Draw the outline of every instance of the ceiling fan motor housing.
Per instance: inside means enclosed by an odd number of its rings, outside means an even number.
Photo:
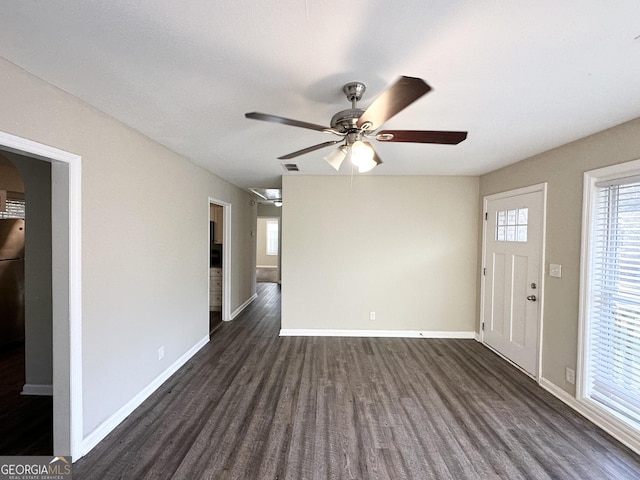
[[[360,116],[364,113],[365,109],[354,108],[356,109],[351,109],[343,110],[335,114],[332,118],[330,123],[331,127],[337,130],[342,133],[345,133],[358,128],[356,124]]]

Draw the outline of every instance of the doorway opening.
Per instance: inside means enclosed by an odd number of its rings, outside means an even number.
[[[271,283],[280,283],[280,222],[278,217],[257,217],[257,224],[256,251],[256,282]]]
[[[49,163],[50,169],[51,231],[51,349],[53,361],[52,379],[53,409],[53,454],[57,456],[72,456],[74,460],[83,456],[82,399],[81,284],[81,156],[0,131],[0,150]]]
[[[49,163],[3,151],[0,155],[0,406],[4,417],[0,424],[0,453],[4,455],[52,455],[53,449],[51,278],[51,170]]]
[[[208,246],[209,290],[209,331],[211,336],[219,328],[223,321],[229,321],[231,317],[230,310],[231,234],[231,204],[217,199],[209,198],[209,225]]]

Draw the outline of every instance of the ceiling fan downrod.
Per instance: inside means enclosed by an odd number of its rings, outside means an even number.
[[[359,82],[350,82],[343,86],[343,91],[346,95],[348,100],[352,103],[352,109],[357,109],[357,102],[361,100],[362,96],[366,90],[366,84]]]

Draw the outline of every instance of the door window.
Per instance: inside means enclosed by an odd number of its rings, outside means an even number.
[[[528,232],[528,207],[514,209],[496,211],[496,225],[495,240],[502,242],[527,242]]]

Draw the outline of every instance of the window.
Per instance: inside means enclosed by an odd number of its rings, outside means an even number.
[[[585,211],[583,233],[587,241],[583,250],[581,337],[582,384],[579,393],[581,399],[601,410],[615,421],[621,421],[636,429],[640,428],[640,162],[631,162],[625,166],[610,167],[585,174]]]
[[[266,255],[278,255],[278,220],[268,220],[266,223]]]
[[[527,242],[528,230],[528,208],[517,208],[519,209],[496,211],[496,231],[495,240],[503,242]]]
[[[24,194],[13,192],[8,192],[5,190],[0,190],[0,219],[25,219],[25,207]]]

